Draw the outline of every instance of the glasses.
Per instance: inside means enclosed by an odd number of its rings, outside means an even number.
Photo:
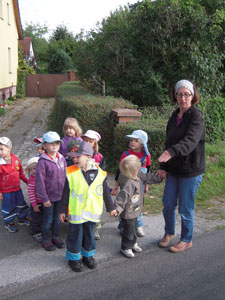
[[[192,96],[192,94],[184,93],[185,94],[179,93],[177,95],[178,98],[183,98],[181,97],[188,98],[191,96]]]

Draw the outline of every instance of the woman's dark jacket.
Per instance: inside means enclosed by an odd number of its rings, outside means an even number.
[[[182,121],[178,127],[177,124],[177,120],[178,114],[180,110],[179,108],[175,111],[173,113],[168,122],[167,127],[166,149],[172,157],[167,163],[161,163],[160,168],[170,173],[175,176],[186,177],[192,177],[197,176],[205,172],[205,128],[203,116],[200,110],[196,106],[192,105],[183,115]]]

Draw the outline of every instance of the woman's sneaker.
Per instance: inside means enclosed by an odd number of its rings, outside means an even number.
[[[5,224],[5,227],[8,231],[13,233],[18,232],[18,230],[14,223],[7,223],[9,224]]]
[[[121,249],[120,251],[125,257],[130,258],[136,257],[135,256],[135,255],[132,250],[133,249],[127,249],[125,250]]]
[[[144,231],[142,226],[138,227],[137,228],[137,236],[140,237],[144,237],[145,235]]]
[[[37,233],[32,235],[35,240],[39,243],[43,242],[42,241],[42,233],[40,232],[41,233]]]
[[[136,242],[132,248],[133,251],[137,253],[141,253],[142,252],[142,248],[140,247],[139,246]]]

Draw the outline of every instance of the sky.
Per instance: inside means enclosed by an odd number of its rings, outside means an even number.
[[[63,0],[18,0],[19,4],[22,26],[25,27],[26,23],[31,23],[31,22],[35,24],[46,25],[50,30],[54,29],[59,25],[64,24],[68,29],[71,32],[75,35],[79,33],[83,27],[84,31],[89,31],[90,29],[94,29],[97,22],[101,22],[103,18],[107,18],[110,14],[111,11],[115,11],[117,9],[121,6],[127,5],[128,3],[133,4],[139,1],[137,0]]]

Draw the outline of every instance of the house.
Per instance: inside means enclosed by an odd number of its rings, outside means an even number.
[[[16,94],[17,77],[18,59],[18,40],[23,38],[22,26],[21,24],[19,7],[18,0],[0,0],[0,35],[1,39],[0,46],[0,103],[7,98]]]
[[[24,39],[23,40],[19,40],[19,44],[21,48],[23,56],[29,66],[36,68],[36,61],[33,49],[32,42],[32,38],[30,37],[24,37]]]

